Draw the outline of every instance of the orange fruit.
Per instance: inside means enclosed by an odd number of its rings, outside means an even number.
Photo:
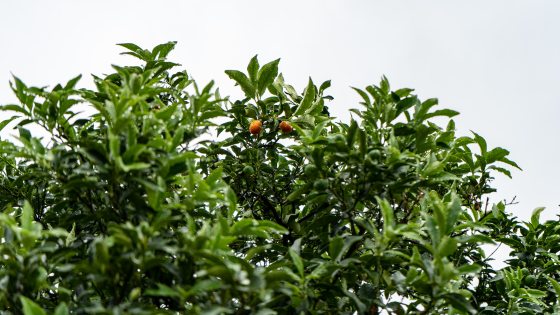
[[[293,131],[293,128],[290,123],[286,121],[282,121],[279,125],[279,127],[283,133],[289,133]]]
[[[251,122],[249,128],[249,132],[254,135],[258,135],[261,132],[262,128],[262,122],[259,120],[255,120]]]

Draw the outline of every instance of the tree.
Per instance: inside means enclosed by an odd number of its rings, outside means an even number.
[[[5,139],[0,142],[0,256],[0,308],[4,314],[314,314],[534,314],[560,312],[559,221],[540,222],[538,208],[529,222],[520,222],[506,211],[504,202],[490,204],[487,195],[495,190],[490,183],[497,172],[511,177],[509,169],[518,167],[503,148],[489,148],[482,136],[457,137],[452,118],[459,113],[449,109],[437,109],[438,99],[419,100],[410,89],[392,90],[386,77],[378,84],[355,90],[362,97],[361,108],[351,110],[356,119],[338,123],[327,111],[329,80],[318,86],[311,80],[301,94],[278,73],[279,59],[260,66],[256,56],[250,60],[246,72],[227,69],[226,74],[242,89],[242,99],[223,98],[211,82],[201,87],[167,58],[176,43],[169,42],[148,50],[133,44],[119,44],[142,62],[137,66],[114,66],[114,74],[93,77],[96,89],[76,88],[80,76],[51,89],[28,86],[15,76],[11,86],[20,103],[1,107],[15,115],[0,123],[0,129],[11,125],[18,129],[17,141]],[[480,249],[483,244],[505,244],[513,249],[506,269],[494,270],[490,264],[492,257]],[[435,116],[449,120],[444,128],[434,122]],[[36,128],[44,129],[40,139]]]

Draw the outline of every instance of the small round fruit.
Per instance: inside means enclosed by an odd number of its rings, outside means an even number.
[[[324,179],[319,179],[314,182],[313,188],[318,191],[323,191],[327,189],[328,187],[328,180]]]
[[[332,144],[340,143],[344,143],[346,142],[346,138],[341,134],[336,134],[334,135],[329,137],[328,139],[329,143],[334,143]]]
[[[291,125],[288,121],[282,121],[279,125],[279,127],[283,133],[289,133],[293,131],[293,127]]]
[[[261,132],[262,128],[262,122],[259,120],[256,120],[252,121],[249,127],[249,132],[253,135],[257,135]]]
[[[335,134],[335,141],[338,142],[346,142],[346,138],[345,136],[341,134],[337,134],[336,136]]]
[[[523,280],[523,284],[530,287],[534,286],[536,281],[536,277],[532,275],[527,275]]]
[[[309,177],[313,177],[317,176],[318,170],[316,166],[312,164],[309,164],[304,167],[304,174],[308,176]]]
[[[248,165],[243,168],[243,173],[247,175],[251,175],[254,174],[254,168],[252,166]]]
[[[379,150],[375,149],[369,151],[368,155],[371,159],[375,161],[379,160],[381,156],[381,152]]]

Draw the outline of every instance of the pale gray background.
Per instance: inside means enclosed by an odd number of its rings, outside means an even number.
[[[559,212],[559,187],[558,144],[560,110],[557,89],[560,79],[560,2],[556,1],[303,1],[76,1],[20,1],[0,2],[0,104],[15,101],[7,84],[12,72],[31,85],[53,85],[81,73],[86,74],[80,86],[91,87],[90,73],[108,73],[111,63],[134,63],[130,57],[119,56],[120,49],[114,43],[133,42],[146,47],[172,40],[180,42],[170,58],[183,65],[200,83],[214,78],[226,95],[235,89],[222,71],[226,69],[243,69],[251,57],[258,53],[262,62],[281,57],[281,69],[287,80],[302,90],[309,75],[317,82],[332,78],[331,94],[336,98],[331,104],[332,112],[343,120],[348,120],[348,108],[357,107],[358,98],[349,86],[361,87],[378,81],[382,74],[388,75],[393,87],[413,87],[422,98],[438,97],[442,105],[462,112],[456,120],[458,129],[463,133],[473,130],[486,137],[491,146],[500,146],[510,149],[512,158],[523,167],[524,172],[515,172],[513,181],[499,175],[494,183],[499,189],[494,201],[517,195],[520,204],[509,209],[525,219],[536,206],[546,206],[545,218],[554,218]]]

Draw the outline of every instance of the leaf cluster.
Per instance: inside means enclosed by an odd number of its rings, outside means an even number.
[[[328,111],[330,80],[316,86],[311,77],[302,92],[284,81],[277,59],[261,66],[256,55],[244,71],[229,70],[225,72],[240,88],[240,98],[222,97],[212,82],[201,86],[166,58],[176,44],[172,41],[148,50],[131,43],[119,45],[141,62],[137,66],[114,66],[111,74],[93,77],[95,89],[76,88],[81,76],[50,89],[28,86],[15,76],[11,86],[19,102],[0,107],[14,116],[0,123],[0,130],[9,126],[19,131],[15,139],[0,139],[0,308],[4,314],[359,314],[551,314],[559,311],[560,279],[558,256],[559,221],[539,222],[539,208],[529,222],[519,222],[506,211],[504,203],[490,204],[487,195],[495,190],[491,182],[497,172],[511,177],[510,168],[519,168],[505,148],[489,148],[482,135],[457,137],[453,119],[459,112],[439,108],[437,99],[421,100],[408,88],[393,90],[385,77],[376,85],[353,89],[361,96],[360,108],[351,110],[354,117],[350,122],[337,122]],[[494,270],[491,257],[480,246],[486,244],[511,247],[512,252],[506,268]],[[262,122],[262,131],[254,136],[247,128],[254,119]],[[290,122],[295,131],[286,133],[278,129],[281,122]],[[443,127],[434,121],[447,121]]]

